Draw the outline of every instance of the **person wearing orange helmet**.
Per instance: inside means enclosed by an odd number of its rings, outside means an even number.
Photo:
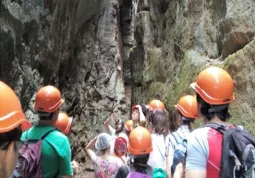
[[[173,174],[175,171],[176,166],[181,162],[183,162],[185,159],[187,144],[187,140],[192,130],[191,124],[198,116],[197,102],[195,97],[190,95],[186,95],[186,96],[181,97],[177,104],[176,103],[175,107],[177,110],[176,124],[178,128],[176,131],[171,133],[168,138],[169,138],[169,149],[172,149],[175,154],[172,159],[173,159],[173,164],[171,167],[171,173]],[[182,148],[181,150],[180,148],[180,144]]]
[[[118,174],[117,172],[116,178],[123,177],[141,176],[146,177],[151,177],[152,175],[153,170],[152,169],[147,163],[150,153],[153,151],[151,134],[150,133],[146,128],[139,126],[138,126],[131,131],[129,138],[128,150],[130,154],[131,159],[130,162],[129,170],[128,171],[124,171],[124,169],[119,169]],[[126,174],[126,175],[123,174],[127,173]]]
[[[71,163],[71,150],[69,141],[67,137],[62,133],[58,131],[55,127],[56,122],[58,118],[60,108],[64,101],[59,90],[56,87],[48,85],[41,88],[36,94],[34,106],[34,109],[39,116],[39,121],[38,125],[34,126],[22,134],[21,140],[24,141],[30,139],[39,140],[45,133],[49,133],[42,141],[42,145],[41,152],[42,156],[41,163],[41,168],[43,177],[48,178],[53,177],[57,175],[64,178],[71,178],[73,174],[73,171]]]
[[[23,132],[31,128],[32,127],[32,123],[28,121],[28,122],[21,124],[21,128],[22,132]]]
[[[125,123],[124,127],[128,136],[129,136],[130,133],[133,128],[133,121],[131,120],[127,120]]]
[[[10,177],[15,167],[16,161],[17,161],[18,151],[18,145],[22,131],[21,129],[21,125],[25,125],[30,123],[29,122],[26,118],[24,112],[23,114],[22,108],[20,102],[18,98],[14,92],[8,85],[1,81],[0,82],[0,176],[1,178]]]
[[[230,75],[224,70],[220,68],[211,66],[207,68],[200,72],[197,78],[196,82],[192,83],[191,86],[196,92],[196,101],[197,99],[199,113],[202,119],[207,123],[209,122],[221,125],[227,128],[232,125],[227,124],[227,121],[230,116],[228,111],[230,103],[234,101],[235,97],[234,94],[234,84],[232,79]],[[196,177],[197,178],[207,178],[205,177],[219,178],[221,170],[221,158],[222,142],[223,136],[221,133],[210,127],[202,127],[204,128],[199,128],[192,132],[190,136],[188,141],[186,162],[186,166],[185,177],[190,178]]]
[[[58,116],[58,118],[55,124],[55,127],[60,131],[66,135],[70,132],[71,127],[73,118],[68,116],[65,112],[60,112]]]
[[[167,159],[171,159],[173,158],[167,155],[173,155],[169,152],[173,150],[168,149],[169,141],[168,136],[169,138],[169,119],[168,119],[165,111],[161,109],[156,109],[151,112],[151,117],[149,117],[149,121],[148,128],[151,133],[152,140],[153,150],[150,154],[149,158],[148,163],[153,169],[160,169],[164,170],[166,165]],[[170,175],[169,171],[167,174]],[[169,169],[170,171],[170,166]]]
[[[164,103],[159,100],[153,100],[151,101],[150,101],[149,105],[152,110],[158,109],[165,110],[165,108]]]
[[[166,109],[165,110],[165,106],[164,103],[157,99],[153,99],[155,100],[151,100],[149,104],[150,105],[146,105],[146,116],[147,128],[149,124],[149,120],[151,116],[152,118],[152,114],[154,110],[161,110],[165,112],[166,112],[167,116],[168,114],[168,113]]]
[[[69,117],[65,112],[60,112],[58,116],[58,118],[55,124],[55,127],[60,131],[66,135],[68,135],[71,129],[71,128],[73,117]],[[74,175],[77,174],[79,167],[79,163],[74,160],[71,162]]]

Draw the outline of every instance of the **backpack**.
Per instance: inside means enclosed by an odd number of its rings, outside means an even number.
[[[151,176],[137,172],[130,172],[127,177],[128,178],[151,178]]]
[[[255,170],[254,172],[255,164],[255,139],[240,127],[238,126],[231,128],[226,128],[225,126],[213,123],[209,123],[204,126],[206,127],[210,127],[216,130],[222,134],[223,134],[222,152],[220,171],[220,178],[251,178],[255,176]]]
[[[174,138],[174,139],[177,144],[176,146],[175,144],[174,151],[173,164],[171,168],[172,175],[174,174],[176,166],[180,163],[184,161],[185,161],[186,157],[187,145],[187,139],[183,139],[177,132],[172,132],[174,133],[171,133],[172,138]]]
[[[36,140],[28,139],[28,130],[26,134],[26,139],[22,144],[19,150],[18,155],[18,159],[16,165],[16,166],[12,175],[11,178],[42,178],[43,176],[41,169],[40,162],[41,164],[41,156],[42,140],[47,137],[47,135],[56,130],[57,129],[52,129],[54,130],[50,130],[43,135],[39,140]],[[57,175],[53,176],[56,177]]]

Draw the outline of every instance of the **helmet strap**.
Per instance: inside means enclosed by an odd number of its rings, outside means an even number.
[[[208,111],[209,113],[213,113],[221,111],[227,108],[228,106],[228,104],[223,104],[225,105],[211,105],[211,107]]]

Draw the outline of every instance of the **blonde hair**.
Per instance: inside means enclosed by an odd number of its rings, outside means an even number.
[[[7,146],[9,147],[5,150],[0,150],[0,178],[4,178],[11,177],[11,175],[15,167],[18,155],[18,150],[17,145],[15,141],[13,141]]]

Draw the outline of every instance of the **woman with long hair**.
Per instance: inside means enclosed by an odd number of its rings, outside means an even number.
[[[151,133],[153,147],[153,151],[150,154],[149,160],[148,161],[148,165],[149,165],[153,168],[160,168],[164,169],[166,165],[166,160],[169,153],[168,144],[168,140],[167,138],[169,134],[169,121],[164,110],[159,109],[155,109],[157,110],[152,111],[151,115],[149,118],[149,123],[148,128]]]

